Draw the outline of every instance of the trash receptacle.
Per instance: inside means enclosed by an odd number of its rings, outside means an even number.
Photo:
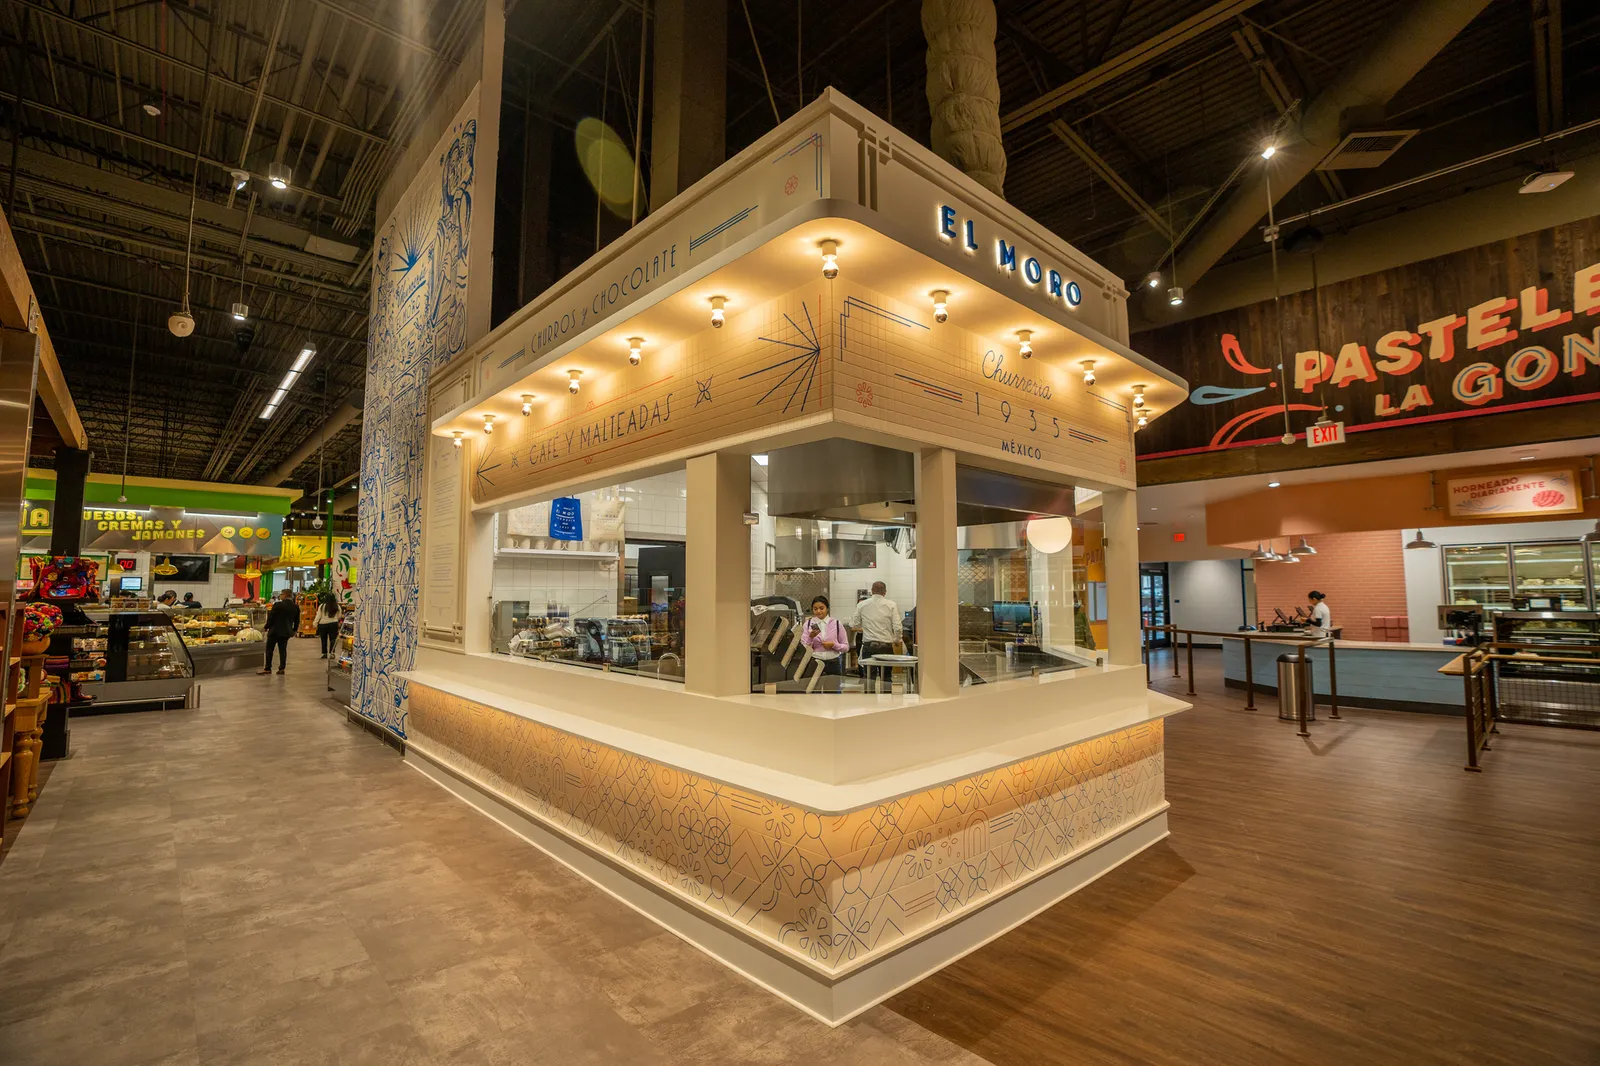
[[[1298,721],[1301,701],[1306,699],[1308,694],[1313,692],[1313,664],[1309,659],[1302,662],[1297,655],[1283,654],[1277,658],[1279,708],[1279,719],[1287,721]],[[1305,709],[1305,720],[1310,721],[1315,720],[1315,701],[1313,696]]]

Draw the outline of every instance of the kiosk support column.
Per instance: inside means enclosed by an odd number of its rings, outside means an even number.
[[[1139,665],[1141,658],[1141,621],[1139,591],[1139,553],[1136,491],[1127,489],[1107,489],[1102,492],[1107,593],[1107,618],[1110,662],[1115,665]]]
[[[956,456],[949,449],[925,449],[919,453],[916,480],[916,614],[919,694],[926,698],[943,698],[959,696],[956,489]]]
[[[720,452],[688,459],[686,466],[687,513],[685,566],[686,602],[685,686],[687,691],[710,696],[748,695],[751,687],[749,658],[750,594],[750,532],[743,517],[749,506],[750,464],[749,453]]]

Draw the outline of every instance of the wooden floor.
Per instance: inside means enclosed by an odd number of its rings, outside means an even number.
[[[1319,721],[1306,741],[1277,719],[1274,697],[1247,714],[1240,693],[1220,687],[1220,653],[1197,652],[1196,709],[1169,721],[1165,740],[1171,838],[1024,926],[891,1000],[891,1009],[999,1066],[1118,1063],[1315,1064],[1600,1064],[1600,733],[1505,725],[1480,774],[1464,773],[1464,726],[1460,718],[1355,710],[1342,722]],[[1181,697],[1185,686],[1157,661],[1156,686]]]

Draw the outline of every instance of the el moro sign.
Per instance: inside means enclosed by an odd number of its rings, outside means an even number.
[[[1281,346],[1270,303],[1250,305],[1135,336],[1132,346],[1187,377],[1193,387],[1189,402],[1139,435],[1141,459],[1267,443],[1282,435],[1286,405],[1292,431],[1300,436],[1323,412],[1355,433],[1396,426],[1600,399],[1600,219],[1591,219],[1283,297]]]

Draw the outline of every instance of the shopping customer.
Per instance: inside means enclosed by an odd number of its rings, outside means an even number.
[[[326,660],[334,649],[341,617],[341,608],[337,598],[331,591],[325,593],[320,597],[315,621],[317,634],[321,643],[321,658]]]
[[[264,667],[257,673],[263,675],[270,674],[274,648],[278,649],[279,657],[278,675],[285,672],[288,640],[297,632],[300,621],[300,613],[290,590],[284,590],[270,609],[265,626],[265,656]]]
[[[851,629],[861,629],[862,641],[859,659],[865,660],[874,656],[893,654],[896,639],[901,635],[902,617],[897,604],[886,596],[886,583],[877,580],[871,587],[871,595],[858,603],[847,624]],[[866,667],[858,662],[858,671],[865,677]]]
[[[843,676],[843,654],[848,647],[848,635],[843,624],[837,618],[831,617],[829,600],[826,596],[818,595],[811,602],[811,617],[802,626],[801,641],[822,665],[822,672],[827,675]]]
[[[1312,637],[1323,638],[1329,636],[1332,628],[1331,619],[1331,613],[1325,602],[1325,594],[1320,591],[1312,590],[1307,593],[1308,602],[1312,604],[1310,623],[1307,630]]]

